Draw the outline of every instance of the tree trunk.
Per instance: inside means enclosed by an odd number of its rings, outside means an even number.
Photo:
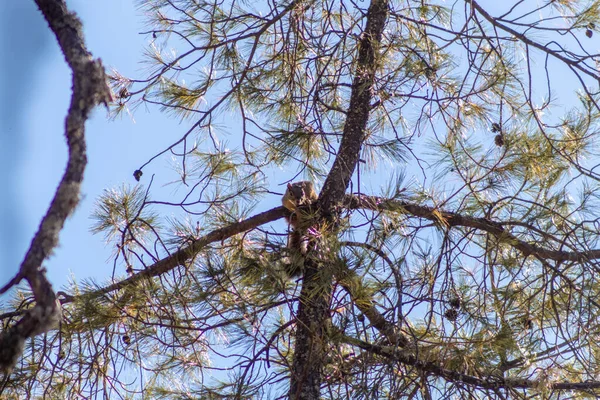
[[[331,234],[335,234],[341,203],[359,159],[361,147],[367,136],[366,129],[371,108],[372,91],[377,67],[378,50],[389,10],[388,0],[372,0],[367,12],[365,28],[358,44],[357,60],[347,117],[339,150],[319,198],[318,204],[322,217],[328,220],[331,229]],[[295,351],[291,374],[290,399],[297,400],[310,400],[319,399],[325,356],[327,352],[327,329],[330,315],[329,308],[332,292],[332,275],[322,269],[327,267],[327,263],[316,262],[309,257],[306,261],[299,306],[296,321]],[[325,254],[326,252],[315,249],[317,253]]]
[[[300,301],[296,321],[295,347],[290,389],[290,399],[298,400],[319,399],[324,358],[327,353],[327,327],[329,323],[329,309],[332,291],[332,279],[330,274],[324,274],[318,270],[319,266],[314,262],[308,260],[305,264],[304,280],[300,296]]]

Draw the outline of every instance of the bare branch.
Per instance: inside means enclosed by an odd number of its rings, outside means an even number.
[[[18,280],[25,278],[31,287],[37,304],[21,320],[0,335],[0,370],[10,373],[22,351],[26,339],[56,327],[61,320],[61,307],[41,265],[57,244],[59,235],[66,219],[75,208],[79,200],[80,185],[83,179],[83,173],[87,162],[84,132],[86,120],[91,110],[99,103],[107,105],[111,97],[101,60],[93,60],[84,43],[81,24],[78,18],[68,10],[65,2],[61,0],[35,0],[57,38],[66,60],[73,73],[73,92],[65,126],[65,134],[69,149],[69,157],[66,170],[49,208],[38,229],[18,273]]]

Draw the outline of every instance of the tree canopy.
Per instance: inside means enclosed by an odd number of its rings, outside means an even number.
[[[330,1],[139,0],[147,20],[148,47],[141,76],[127,77],[113,70],[106,79],[101,62],[92,60],[80,34],[81,26],[62,0],[36,0],[61,46],[75,79],[66,129],[70,164],[17,276],[1,292],[26,279],[31,291],[19,291],[11,305],[4,305],[0,338],[0,365],[4,372],[2,396],[40,398],[287,399],[594,398],[600,395],[600,252],[599,152],[600,82],[598,45],[600,1],[560,0],[543,2],[338,0]],[[152,154],[132,173],[135,184],[108,189],[97,201],[93,230],[114,245],[113,276],[104,283],[80,281],[65,292],[54,293],[41,268],[78,196],[85,160],[84,122],[92,106],[106,102],[114,117],[133,115],[139,106],[170,114],[179,139]],[[311,180],[319,190],[317,201],[291,212],[279,204],[289,182]],[[288,236],[300,219],[307,250],[294,249]],[[149,176],[148,165],[170,158],[174,167]],[[177,189],[166,194],[159,187],[167,182]]]

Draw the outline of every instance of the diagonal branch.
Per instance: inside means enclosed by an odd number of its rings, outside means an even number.
[[[238,222],[210,232],[181,249],[160,260],[143,270],[125,279],[99,289],[75,296],[60,292],[64,299],[60,301],[62,305],[74,302],[79,298],[83,296],[94,298],[119,290],[123,289],[136,284],[143,280],[159,276],[187,263],[196,256],[208,245],[215,242],[221,242],[237,234],[245,232],[267,223],[277,220],[290,212],[283,207],[276,207],[242,221]],[[22,312],[14,311],[9,313],[0,314],[0,321],[8,318],[12,318],[23,314]]]
[[[396,347],[371,344],[358,339],[343,335],[339,335],[339,339],[348,344],[356,346],[364,350],[381,356],[393,361],[412,366],[424,372],[430,373],[452,382],[458,382],[467,384],[485,389],[493,390],[503,388],[523,389],[546,388],[553,390],[577,390],[586,391],[596,389],[600,389],[600,381],[595,380],[583,382],[573,382],[569,381],[557,382],[519,378],[506,378],[483,373],[480,373],[476,376],[445,368],[441,364],[434,362],[421,360],[413,354],[403,350],[400,350]]]
[[[373,0],[368,10],[365,30],[362,34],[358,47],[358,56],[354,73],[350,101],[339,150],[331,169],[325,181],[320,195],[321,205],[326,214],[332,211],[334,205],[341,201],[349,184],[359,159],[360,151],[363,144],[367,137],[367,125],[371,109],[371,100],[373,96],[373,88],[376,72],[379,64],[377,52],[381,41],[384,27],[389,11],[388,1],[382,0]]]
[[[412,216],[438,222],[441,214],[448,226],[455,227],[470,227],[493,235],[519,250],[525,255],[534,255],[542,259],[558,261],[588,261],[594,259],[600,259],[600,249],[573,252],[553,250],[530,244],[519,239],[503,228],[502,222],[496,222],[485,218],[473,217],[450,211],[441,211],[436,208],[403,201],[393,200],[375,196],[359,195],[347,195],[344,202],[348,209],[365,209],[377,211],[400,211]],[[82,295],[94,297],[99,296],[136,284],[142,280],[158,276],[186,263],[193,258],[206,246],[211,243],[223,241],[232,236],[258,227],[281,218],[289,212],[283,207],[277,207],[256,215],[247,219],[210,232],[187,246],[158,261],[154,264],[128,278],[97,290]],[[22,315],[19,311],[0,314],[0,320]],[[65,295],[62,304],[70,303],[75,300],[75,296]]]
[[[522,33],[518,32],[507,25],[502,23],[497,19],[492,16],[474,0],[465,0],[490,23],[494,26],[509,33],[524,43],[546,53],[572,67],[591,77],[595,80],[599,80],[600,76],[595,70],[583,68],[579,61],[568,58],[556,51],[554,51],[545,46],[530,39]]]
[[[64,0],[35,0],[38,6],[56,37],[67,62],[73,73],[73,90],[70,107],[66,118],[65,131],[69,152],[67,167],[49,208],[38,229],[16,276],[9,284],[15,285],[23,279],[28,281],[36,301],[36,306],[28,311],[21,320],[0,334],[0,369],[8,375],[21,355],[26,339],[55,328],[61,320],[61,307],[41,265],[58,243],[58,237],[66,219],[74,210],[79,200],[80,187],[87,162],[84,130],[86,121],[91,110],[98,104],[103,103],[107,105],[111,98],[103,66],[100,60],[93,60],[84,43],[81,23],[74,13],[69,12]],[[7,286],[2,290],[6,290],[11,286]]]
[[[399,211],[417,217],[439,222],[441,216],[448,227],[469,227],[490,233],[502,241],[521,251],[526,256],[533,255],[546,260],[580,262],[600,258],[600,249],[573,252],[548,249],[522,241],[508,231],[504,229],[501,222],[496,222],[485,218],[466,216],[455,212],[438,210],[434,207],[419,205],[403,201],[391,200],[374,196],[356,195],[346,197],[345,203],[349,209],[367,209],[379,211]]]
[[[588,261],[594,259],[600,259],[600,249],[573,252],[553,250],[530,244],[519,239],[503,228],[502,222],[496,222],[485,218],[473,217],[450,211],[441,211],[436,208],[403,201],[393,200],[375,196],[359,195],[347,195],[344,202],[348,209],[365,209],[377,211],[400,211],[412,216],[438,222],[441,214],[448,226],[455,227],[470,227],[493,235],[519,250],[525,255],[534,255],[542,259],[558,261]],[[277,207],[256,215],[247,219],[210,232],[192,243],[128,278],[97,290],[82,295],[91,297],[100,296],[136,284],[142,280],[158,276],[186,263],[197,255],[208,244],[225,240],[232,236],[258,227],[281,218],[289,212],[283,207]],[[0,314],[0,320],[22,315],[19,311]],[[70,303],[75,300],[75,296],[65,295],[62,304]]]
[[[133,275],[126,279],[92,292],[85,294],[88,296],[98,296],[115,291],[149,278],[159,276],[179,266],[185,265],[188,261],[192,259],[209,244],[216,242],[223,241],[237,234],[245,232],[267,223],[274,221],[281,218],[285,215],[289,215],[289,211],[282,207],[277,207],[256,215],[240,222],[235,223],[213,231],[192,242],[187,246],[158,261],[144,270]]]
[[[380,332],[387,340],[392,345],[396,345],[402,348],[407,346],[409,342],[408,338],[398,330],[396,326],[385,318],[376,308],[371,296],[364,287],[360,278],[355,272],[344,266],[342,272],[343,276],[337,277],[341,285],[350,296],[354,304],[367,318],[372,326]]]

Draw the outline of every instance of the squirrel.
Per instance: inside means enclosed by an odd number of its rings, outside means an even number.
[[[308,205],[318,199],[318,196],[311,181],[300,181],[300,182],[288,183],[286,191],[282,198],[282,205],[293,213],[285,219],[293,229],[288,236],[288,247],[293,250],[297,250],[304,255],[308,249],[307,241],[302,232],[309,227],[303,225],[306,222],[301,219],[301,213],[298,209],[299,206]]]

